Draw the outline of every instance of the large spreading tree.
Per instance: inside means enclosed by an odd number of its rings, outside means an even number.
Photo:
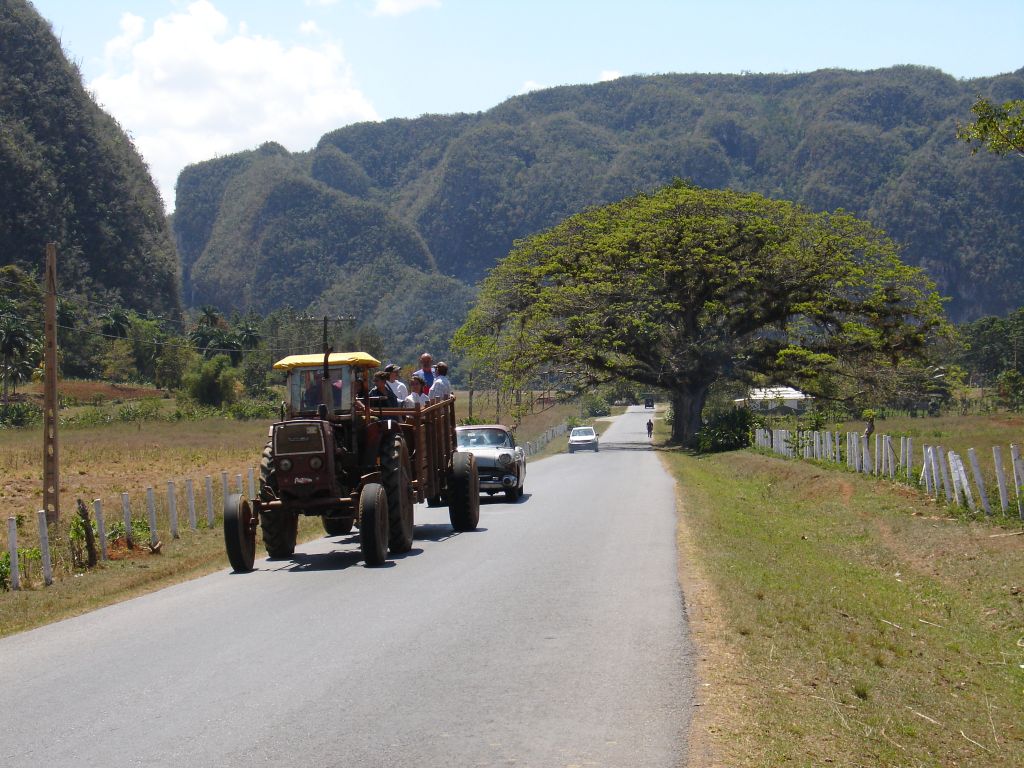
[[[623,379],[672,393],[674,441],[693,445],[710,386],[723,378],[788,382],[819,394],[835,397],[868,387],[875,373],[921,353],[930,332],[944,325],[941,301],[924,273],[901,262],[896,245],[872,225],[842,213],[814,213],[788,202],[723,190],[708,190],[677,183],[654,194],[642,194],[574,216],[546,231],[518,242],[483,283],[478,301],[455,339],[475,365],[484,365],[511,386],[523,386],[539,372],[555,370],[583,389],[600,380]]]

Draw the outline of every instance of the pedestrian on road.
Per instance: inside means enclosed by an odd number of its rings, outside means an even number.
[[[648,439],[652,438],[653,434],[654,426],[653,421],[649,419],[646,424]]]

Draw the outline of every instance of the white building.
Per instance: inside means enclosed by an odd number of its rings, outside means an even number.
[[[800,391],[790,387],[772,387],[768,388],[755,388],[750,390],[747,397],[734,400],[737,405],[745,406],[755,411],[782,413],[798,413],[804,411],[813,398]]]

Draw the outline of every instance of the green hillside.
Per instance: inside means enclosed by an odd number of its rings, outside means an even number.
[[[59,256],[58,277],[63,290],[84,294],[94,300],[172,316],[180,315],[178,265],[174,246],[160,199],[143,161],[120,126],[94,103],[83,87],[80,73],[66,58],[48,23],[25,0],[0,1],[0,266],[16,265],[37,276],[42,270],[46,242],[56,242]]]
[[[971,120],[970,106],[979,95],[1001,101],[1024,96],[1024,72],[962,82],[933,69],[903,66],[869,72],[830,70],[794,75],[671,75],[624,78],[607,83],[546,89],[509,100],[484,113],[358,124],[327,133],[313,151],[289,156],[281,148],[233,155],[186,169],[179,183],[175,228],[191,303],[230,301],[239,308],[315,302],[332,280],[351,281],[354,264],[386,253],[428,275],[433,267],[467,285],[475,285],[517,239],[550,226],[573,213],[683,178],[705,187],[729,187],[794,200],[816,210],[842,208],[870,219],[903,245],[905,261],[924,267],[937,282],[955,321],[1006,312],[1020,305],[1024,282],[1024,172],[1016,160],[975,154],[955,139],[956,123]],[[247,254],[258,254],[251,269],[238,268]],[[251,179],[263,167],[263,184]],[[461,318],[462,305],[448,307]]]

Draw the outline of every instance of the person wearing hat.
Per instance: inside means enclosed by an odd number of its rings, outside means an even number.
[[[413,390],[405,399],[402,407],[414,409],[418,406],[423,408],[429,404],[429,398],[426,394],[426,386],[424,378],[420,372],[416,371],[410,376],[410,386]]]
[[[447,376],[448,370],[448,365],[444,362],[438,362],[435,367],[436,373],[432,385],[430,386],[428,394],[431,400],[438,399],[443,399],[452,395],[452,388]]]
[[[402,367],[393,363],[388,363],[383,370],[389,374],[388,385],[395,394],[399,403],[403,402],[409,394],[408,387],[397,377]]]
[[[382,370],[374,373],[374,386],[369,392],[367,397],[368,405],[372,408],[398,408],[400,404],[391,388],[388,385],[388,380],[389,374]]]

